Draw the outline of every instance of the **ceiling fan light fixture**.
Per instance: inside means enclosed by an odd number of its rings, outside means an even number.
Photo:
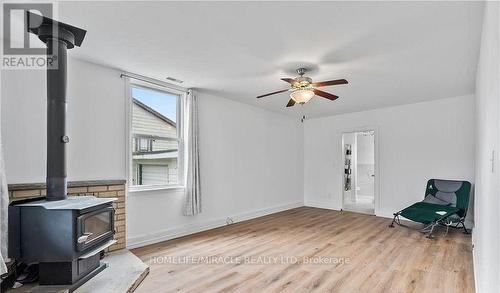
[[[303,104],[308,102],[315,94],[313,90],[311,89],[295,89],[297,90],[293,90],[290,94],[290,97],[297,103]]]
[[[281,78],[281,80],[289,84],[289,89],[281,90],[262,95],[255,97],[258,99],[272,95],[282,93],[288,91],[290,92],[290,99],[286,105],[287,108],[294,106],[296,104],[300,104],[302,105],[308,102],[316,95],[319,97],[333,101],[339,98],[339,97],[335,95],[318,89],[320,87],[347,84],[349,82],[344,79],[330,80],[319,82],[315,82],[309,77],[303,75],[308,71],[304,68],[298,68],[297,72],[299,76],[294,78]]]

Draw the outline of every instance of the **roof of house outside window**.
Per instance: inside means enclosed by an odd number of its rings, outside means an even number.
[[[134,98],[132,99],[133,103],[147,111],[154,115],[160,119],[166,122],[175,127],[176,127],[176,122],[175,122],[168,118],[163,115],[145,104],[138,100]]]

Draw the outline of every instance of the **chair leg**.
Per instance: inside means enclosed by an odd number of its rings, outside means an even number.
[[[445,237],[448,235],[449,231],[449,229],[450,225],[446,225],[446,232],[444,236]]]
[[[462,221],[460,221],[461,224],[464,230],[464,232],[462,233],[466,234],[470,234],[470,233],[465,226],[463,219]]]
[[[394,213],[394,217],[390,225],[389,226],[390,228],[394,228],[395,227],[394,225],[395,221],[397,224],[396,219],[397,219],[399,215],[398,213]]]
[[[433,238],[432,235],[434,229],[437,225],[439,223],[433,222],[430,227],[430,229],[426,237],[427,238],[431,239]]]

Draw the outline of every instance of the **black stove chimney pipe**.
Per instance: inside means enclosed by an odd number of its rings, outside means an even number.
[[[47,161],[46,185],[47,191],[46,199],[50,201],[63,200],[67,198],[67,187],[66,160],[67,144],[69,141],[66,130],[66,122],[67,98],[66,94],[67,86],[67,49],[72,49],[75,45],[80,46],[85,36],[86,31],[33,13],[27,12],[28,16],[28,31],[37,35],[47,46]]]

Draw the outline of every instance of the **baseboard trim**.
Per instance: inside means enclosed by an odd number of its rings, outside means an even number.
[[[338,206],[337,206],[330,202],[320,201],[315,201],[307,200],[304,205],[308,207],[312,207],[326,209],[335,210],[340,211],[342,208]]]
[[[203,223],[196,223],[184,225],[150,234],[136,237],[127,238],[127,248],[131,249],[140,247],[160,242],[177,238],[216,228],[227,225],[226,221],[227,217],[226,217],[216,219],[202,222]],[[245,212],[234,215],[228,215],[233,221],[235,223],[256,218],[275,213],[304,206],[304,202],[298,201],[271,207]]]
[[[309,200],[305,202],[305,206],[332,210],[341,211],[342,207],[341,206],[337,206],[331,203],[332,202],[318,201],[311,201]],[[393,214],[389,213],[381,212],[376,212],[374,216],[388,218],[393,218]]]
[[[376,216],[386,218],[392,219],[394,217],[393,213],[380,212],[376,214]]]

